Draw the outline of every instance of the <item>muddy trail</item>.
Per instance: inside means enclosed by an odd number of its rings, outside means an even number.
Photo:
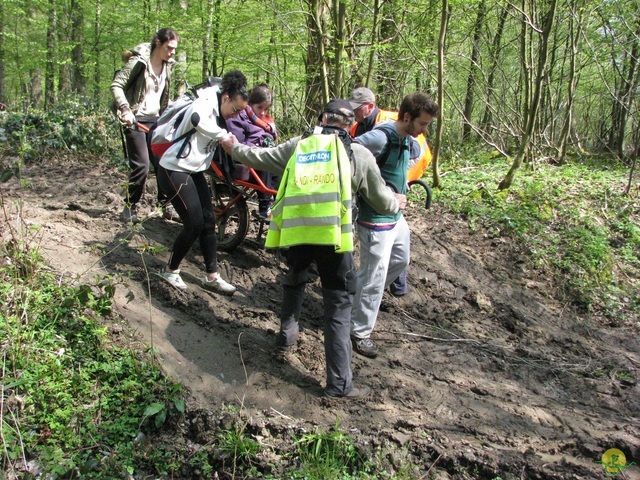
[[[152,194],[146,194],[141,212],[146,221],[133,228],[120,223],[121,186],[126,180],[125,173],[97,165],[58,164],[47,167],[27,167],[23,173],[24,188],[13,181],[3,186],[10,222],[37,226],[41,252],[49,264],[64,275],[81,280],[117,273],[116,308],[138,334],[129,341],[155,347],[167,372],[191,391],[190,414],[174,435],[196,444],[203,441],[210,424],[206,413],[226,404],[238,405],[248,420],[249,431],[264,444],[276,445],[291,429],[329,428],[337,423],[352,435],[364,453],[384,457],[391,471],[410,461],[415,465],[415,478],[428,478],[592,479],[609,478],[601,462],[603,453],[613,447],[624,451],[628,460],[640,463],[640,387],[635,380],[640,376],[640,347],[637,329],[609,324],[557,300],[554,285],[526,269],[524,258],[506,241],[471,231],[466,223],[436,204],[426,214],[421,205],[413,205],[405,212],[412,231],[412,262],[408,270],[410,294],[400,298],[385,295],[374,336],[382,354],[372,360],[353,354],[354,380],[372,387],[374,393],[366,399],[338,401],[321,397],[324,375],[321,293],[318,280],[308,284],[303,310],[301,339],[287,363],[276,362],[272,354],[281,296],[279,281],[283,266],[278,256],[262,249],[250,237],[232,253],[219,252],[219,272],[239,289],[232,298],[201,290],[202,258],[196,247],[182,265],[183,278],[190,287],[185,293],[174,289],[152,274],[167,262],[170,246],[182,225],[164,220],[151,208]],[[618,477],[640,479],[640,470],[636,464]]]

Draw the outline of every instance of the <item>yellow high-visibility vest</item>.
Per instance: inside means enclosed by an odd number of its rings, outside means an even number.
[[[271,248],[285,248],[297,245],[331,245],[340,253],[353,251],[351,172],[349,156],[337,134],[319,134],[315,133],[300,140],[285,169],[272,210],[272,215],[264,246]]]

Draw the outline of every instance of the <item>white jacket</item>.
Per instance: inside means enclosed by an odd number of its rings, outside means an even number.
[[[174,139],[195,127],[196,131],[189,140],[190,144],[183,151],[184,158],[177,157],[183,145],[183,140],[170,146],[168,150],[161,156],[160,165],[168,170],[193,173],[207,170],[210,166],[218,142],[228,137],[229,133],[218,125],[217,119],[219,115],[218,94],[220,88],[217,85],[198,90],[198,97],[193,102],[185,114],[184,119],[176,129]]]

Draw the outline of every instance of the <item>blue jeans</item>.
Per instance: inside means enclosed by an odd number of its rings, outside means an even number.
[[[389,287],[391,294],[397,297],[405,295],[408,293],[408,287],[407,283],[406,270],[405,270],[391,283]]]

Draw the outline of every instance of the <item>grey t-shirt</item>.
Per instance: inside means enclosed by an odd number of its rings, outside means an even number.
[[[387,142],[387,135],[380,129],[375,128],[370,131],[363,134],[356,138],[355,142],[362,145],[366,148],[377,158],[382,152]],[[389,123],[393,124],[393,122],[380,122],[379,126],[384,123]]]
[[[377,158],[382,152],[387,142],[387,137],[383,132],[374,128],[374,129],[367,132],[355,138],[356,142],[364,146]],[[410,153],[410,159],[414,159],[419,158],[422,154],[421,147],[418,141],[413,137],[409,137]],[[393,124],[394,122],[390,120],[381,122],[378,125],[385,123],[389,123]]]

